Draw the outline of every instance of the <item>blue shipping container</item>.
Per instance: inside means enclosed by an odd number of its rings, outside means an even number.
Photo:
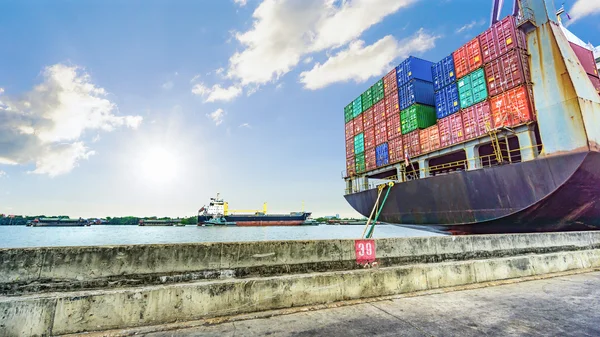
[[[384,166],[388,164],[389,164],[389,158],[388,143],[384,143],[376,147],[376,165],[377,167]]]
[[[460,105],[458,88],[456,82],[450,85],[435,93],[436,113],[437,118],[440,119],[446,117],[455,113],[460,110]]]
[[[434,86],[434,90],[438,91],[452,83],[454,83],[456,80],[455,68],[453,56],[451,55],[446,57],[442,60],[432,66],[432,75]]]
[[[409,107],[414,104],[418,103],[424,105],[435,106],[435,100],[434,96],[433,83],[420,80],[413,80],[403,86],[399,87],[399,97],[400,109],[403,110]]]
[[[410,81],[416,79],[431,82],[433,81],[432,74],[432,70],[433,62],[427,61],[416,57],[410,56],[396,67],[397,78],[398,82],[398,87],[406,84]]]

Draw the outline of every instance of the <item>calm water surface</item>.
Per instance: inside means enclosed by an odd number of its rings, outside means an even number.
[[[275,227],[200,227],[196,226],[168,227],[112,226],[70,227],[36,227],[14,226],[0,226],[0,248],[36,247],[51,246],[80,246],[138,244],[171,243],[248,241],[285,240],[329,239],[350,239],[361,238],[364,226],[345,226],[319,225],[321,226]],[[375,228],[374,237],[379,238],[420,236],[433,236],[438,234],[391,225],[382,225]]]

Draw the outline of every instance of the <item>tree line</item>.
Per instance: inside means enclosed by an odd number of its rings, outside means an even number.
[[[100,225],[138,225],[140,220],[169,220],[176,219],[181,220],[181,224],[190,225],[197,224],[197,216],[171,218],[167,217],[158,217],[154,216],[150,217],[142,217],[127,216],[123,217],[116,217],[94,218],[89,218],[89,220],[100,220]],[[70,219],[70,217],[65,215],[54,216],[38,215],[35,216],[11,215],[0,214],[0,226],[8,226],[12,225],[19,226],[25,226],[29,220],[44,218],[53,218]]]

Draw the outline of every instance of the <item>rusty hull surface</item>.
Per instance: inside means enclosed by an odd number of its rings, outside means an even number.
[[[383,222],[406,225],[421,229],[454,234],[477,234],[600,230],[600,153],[592,151],[566,154],[536,159],[531,161],[470,171],[460,172],[397,184],[392,188],[379,218]],[[364,216],[369,217],[377,197],[377,190],[373,189],[344,196],[353,208]]]

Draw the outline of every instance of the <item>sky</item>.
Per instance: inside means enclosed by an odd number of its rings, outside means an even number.
[[[126,1],[104,0],[67,1],[0,0],[0,214],[67,214],[73,217],[138,216],[191,216],[219,192],[232,209],[262,209],[263,202],[268,202],[268,212],[301,211],[302,205],[315,216],[333,215],[358,216],[344,200],[345,149],[343,107],[410,54],[436,62],[488,28],[492,1],[468,0],[133,0]],[[563,2],[572,19],[564,24],[584,41],[600,45],[600,1],[572,0]],[[506,4],[503,17],[513,10]]]

